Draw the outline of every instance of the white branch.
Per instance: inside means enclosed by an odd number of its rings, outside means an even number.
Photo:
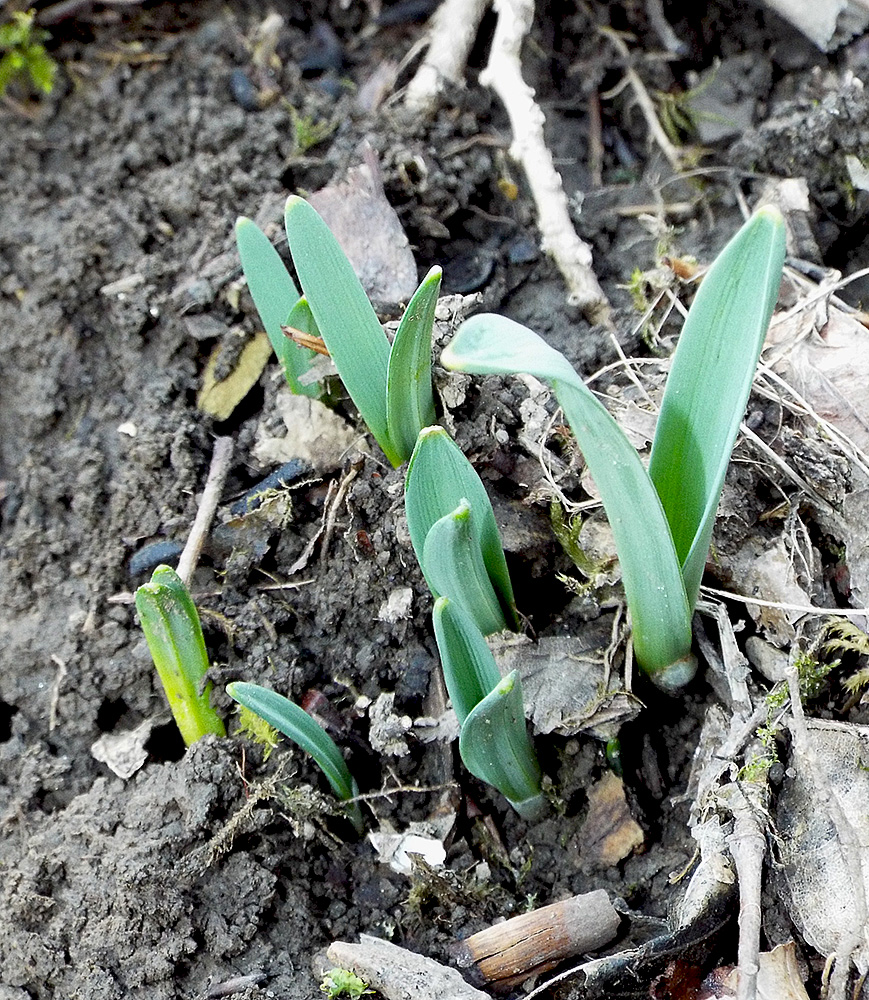
[[[408,109],[417,114],[427,114],[434,106],[437,98],[446,83],[459,84],[463,78],[468,56],[475,40],[482,17],[489,4],[489,0],[444,0],[432,17],[429,29],[429,44],[427,53],[405,91],[404,102]]]
[[[567,284],[570,302],[580,307],[593,322],[609,322],[609,304],[593,272],[591,248],[577,236],[570,218],[567,196],[544,139],[544,115],[535,100],[534,90],[523,80],[521,69],[521,45],[531,28],[534,12],[534,0],[495,0],[498,19],[488,63],[480,78],[482,83],[491,87],[503,102],[510,120],[513,136],[511,154],[524,169],[537,210],[543,248],[552,255]]]

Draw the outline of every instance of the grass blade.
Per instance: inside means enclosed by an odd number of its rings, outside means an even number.
[[[460,725],[464,725],[465,720],[472,709],[496,687],[501,678],[493,656],[480,630],[462,607],[445,597],[439,597],[435,603],[433,613],[433,624],[446,686]]]
[[[459,748],[463,762],[471,773],[499,790],[522,816],[529,819],[538,817],[545,805],[540,786],[541,773],[535,752],[527,734],[519,676],[516,670],[505,678],[470,712],[461,728]]]
[[[473,532],[474,516],[467,500],[463,500],[455,510],[436,521],[427,534],[424,545],[422,566],[434,598],[446,597],[462,607],[470,616],[483,635],[488,635],[508,628],[504,614],[485,567],[479,543]]]
[[[312,757],[323,771],[337,797],[346,803],[348,814],[359,832],[362,832],[362,818],[358,803],[347,802],[358,794],[358,788],[337,745],[316,721],[298,705],[276,692],[248,682],[233,682],[227,686],[227,693],[237,702],[257,715],[294,742]]]
[[[435,523],[455,510],[464,499],[475,513],[470,530],[479,547],[487,573],[500,602],[507,621],[516,622],[515,601],[501,541],[491,504],[483,484],[472,465],[442,427],[434,426],[421,431],[409,463],[405,487],[405,505],[409,531],[415,554],[430,587],[424,557],[425,539]]]
[[[389,357],[386,396],[388,430],[391,443],[404,462],[410,458],[420,430],[436,421],[432,389],[431,368],[432,333],[442,273],[441,267],[432,267],[410,301],[397,329]]]
[[[137,589],[135,603],[145,637],[173,715],[187,747],[209,733],[225,737],[224,724],[210,704],[211,683],[199,694],[200,686],[209,666],[206,648],[197,611],[187,588],[174,569],[164,565],[155,568],[150,582]]]
[[[371,432],[393,466],[402,465],[402,457],[392,444],[388,431],[386,398],[390,344],[349,261],[334,236],[316,211],[301,198],[292,195],[286,203],[285,222],[291,252],[298,276],[319,330],[348,393]]]
[[[598,487],[615,539],[627,600],[632,616],[634,648],[638,661],[660,687],[676,689],[689,681],[697,665],[691,651],[691,614],[669,526],[658,495],[637,453],[608,411],[591,393],[564,357],[531,331],[507,318],[485,313],[465,321],[440,358],[446,367],[466,372],[505,374],[525,372],[550,381]]]
[[[741,228],[716,259],[701,283],[684,325],[673,359],[662,402],[648,471],[660,497],[671,528],[690,604],[696,601],[724,479],[777,297],[785,254],[785,226],[779,211],[773,208],[762,208]]]
[[[299,293],[281,257],[268,238],[251,219],[240,217],[236,224],[236,241],[248,287],[261,321],[281,365],[287,382],[293,393],[317,397],[320,389],[317,385],[303,385],[297,380],[308,370],[312,352],[296,345],[285,336],[281,329],[299,298]]]

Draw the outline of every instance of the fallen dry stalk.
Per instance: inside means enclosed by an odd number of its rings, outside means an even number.
[[[186,543],[178,562],[177,572],[183,583],[189,587],[203,545],[218,505],[233,453],[233,440],[229,437],[216,438],[210,467],[199,508]]]
[[[481,83],[491,87],[502,101],[509,116],[513,137],[510,152],[524,170],[537,211],[543,249],[552,255],[567,284],[569,301],[579,307],[592,322],[610,325],[610,307],[593,271],[591,249],[576,233],[570,218],[567,196],[544,139],[544,114],[536,102],[534,91],[523,79],[521,68],[521,46],[531,27],[534,13],[533,0],[494,0],[498,19],[488,63],[480,77]]]
[[[471,970],[476,985],[490,984],[497,991],[513,989],[530,976],[545,972],[566,959],[585,952],[597,950],[613,939],[621,921],[604,890],[600,889],[545,906],[494,925],[467,938],[456,948],[454,956],[460,967]]]
[[[480,23],[490,0],[444,0],[432,16],[429,31],[429,45],[426,55],[406,89],[404,97],[405,106],[416,114],[426,114],[431,111],[446,83],[459,84],[463,76],[468,56],[475,40]]]

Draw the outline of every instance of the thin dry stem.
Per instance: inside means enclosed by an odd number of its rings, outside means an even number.
[[[543,249],[552,255],[567,284],[569,301],[581,308],[590,321],[611,325],[609,304],[593,271],[591,248],[578,237],[571,222],[567,196],[544,139],[544,114],[536,102],[534,91],[523,79],[521,68],[521,46],[531,27],[534,11],[533,0],[495,0],[498,19],[488,64],[480,77],[482,83],[491,87],[502,101],[509,116],[513,137],[511,154],[523,168],[537,211]]]
[[[205,540],[218,505],[233,453],[233,440],[229,437],[216,438],[212,459],[201,502],[185,546],[178,562],[177,573],[185,585],[189,586]]]
[[[427,114],[432,111],[441,92],[446,84],[459,84],[464,74],[468,57],[476,37],[480,22],[490,0],[444,0],[432,16],[429,32],[429,45],[426,55],[406,89],[404,96],[405,106],[415,114]]]

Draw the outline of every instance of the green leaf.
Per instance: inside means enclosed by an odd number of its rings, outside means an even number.
[[[332,739],[312,717],[296,704],[278,693],[249,682],[233,682],[227,686],[227,692],[234,700],[259,716],[312,756],[324,773],[337,797],[346,803],[347,812],[358,831],[362,832],[362,818],[358,803],[347,801],[358,795],[358,788],[348,769],[340,750]]]
[[[534,749],[527,735],[519,674],[514,670],[505,678],[470,712],[461,728],[459,748],[463,762],[471,773],[499,790],[522,816],[529,819],[538,817],[545,806],[540,784],[541,773]]]
[[[435,522],[427,534],[424,545],[422,565],[434,597],[447,597],[464,608],[485,636],[508,628],[504,614],[485,567],[479,543],[473,533],[474,516],[469,504],[463,499],[454,511]]]
[[[349,261],[335,238],[317,212],[301,198],[292,195],[286,203],[285,222],[291,252],[298,276],[321,335],[348,392],[363,419],[393,466],[398,467],[404,461],[389,437],[387,417],[387,385],[390,345],[373,309]]]
[[[461,606],[445,597],[439,597],[435,603],[433,613],[433,624],[446,686],[460,725],[464,725],[465,720],[472,709],[496,687],[501,678],[493,656],[481,632],[471,617]]]
[[[287,338],[281,329],[300,297],[298,290],[280,256],[268,238],[251,219],[240,217],[236,224],[236,241],[249,290],[271,344],[283,369],[286,380],[293,393],[315,397],[319,396],[319,388],[316,384],[304,386],[297,379],[308,370],[313,352],[297,345]]]
[[[432,333],[442,273],[441,267],[432,267],[410,301],[398,326],[389,357],[386,396],[388,433],[393,446],[405,462],[411,456],[420,430],[436,421],[432,391],[431,368]]]
[[[209,698],[211,687],[210,682],[200,694],[199,690],[209,665],[199,617],[187,588],[173,568],[163,565],[155,568],[150,582],[137,589],[135,603],[145,637],[172,713],[187,747],[209,733],[225,737],[224,723],[210,705]]]
[[[405,487],[405,504],[409,532],[416,556],[430,589],[434,589],[429,578],[424,555],[426,538],[435,523],[455,510],[464,499],[474,512],[470,528],[472,536],[479,548],[487,574],[498,597],[506,620],[516,622],[515,602],[511,582],[492,507],[482,482],[468,460],[443,428],[434,425],[421,431],[409,463]]]
[[[594,478],[612,529],[632,620],[634,648],[638,662],[662,688],[673,690],[688,682],[697,666],[691,651],[691,614],[670,530],[658,495],[637,453],[610,414],[584,384],[564,357],[530,330],[504,317],[483,313],[464,322],[440,359],[446,367],[466,372],[505,374],[525,372],[550,381]]]
[[[669,521],[690,604],[695,603],[706,561],[716,512],[731,453],[745,409],[764,340],[778,295],[785,253],[786,232],[779,210],[767,206],[750,218],[717,257],[701,283],[684,325],[671,365],[652,448],[649,471]]]

